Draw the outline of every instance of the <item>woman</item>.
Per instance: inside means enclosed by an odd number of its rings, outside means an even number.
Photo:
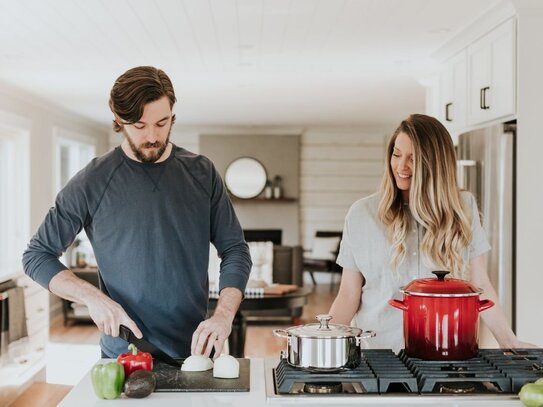
[[[449,133],[439,121],[429,116],[414,114],[403,121],[393,134],[387,148],[386,169],[379,192],[354,203],[347,214],[340,251],[337,262],[344,268],[339,292],[329,312],[334,318],[333,322],[349,325],[353,319],[356,326],[376,331],[377,335],[371,342],[373,348],[391,348],[396,352],[403,347],[402,312],[390,306],[388,300],[399,295],[399,289],[414,279],[432,277],[431,270],[451,270],[452,277],[466,279],[484,290],[483,296],[494,301],[497,305],[481,314],[502,348],[533,347],[518,340],[510,328],[487,274],[484,255],[490,248],[480,222],[476,201],[469,192],[460,190],[457,185],[455,150]]]

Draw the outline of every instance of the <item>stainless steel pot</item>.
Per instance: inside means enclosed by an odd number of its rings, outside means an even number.
[[[295,367],[316,372],[332,372],[355,368],[359,365],[361,358],[361,344],[363,339],[375,336],[374,331],[364,331],[358,328],[337,324],[330,324],[331,315],[317,315],[318,323],[309,324],[292,327],[285,330],[281,329],[273,330],[274,335],[287,339],[287,362]]]

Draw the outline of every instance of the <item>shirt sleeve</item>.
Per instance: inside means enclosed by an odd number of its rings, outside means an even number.
[[[223,181],[212,164],[211,223],[211,241],[214,245],[221,260],[219,283],[219,290],[228,287],[234,287],[239,289],[243,294],[247,283],[251,269],[252,263],[248,246],[244,239],[243,232],[225,188]]]
[[[353,207],[351,207],[345,219],[341,243],[339,253],[336,261],[338,265],[339,265],[345,269],[356,271],[360,271],[356,263],[354,253],[352,247],[352,235],[350,231],[352,221]]]
[[[471,208],[472,218],[472,239],[471,243],[469,247],[469,255],[470,259],[477,257],[489,251],[491,248],[486,236],[486,233],[481,224],[480,214],[478,209],[476,200],[472,194],[469,194],[469,203]]]
[[[89,217],[88,207],[82,191],[79,187],[77,179],[72,179],[58,195],[55,201],[55,206],[50,209],[36,233],[31,239],[22,257],[23,267],[26,274],[45,288],[49,289],[50,280],[61,271],[68,269],[59,259],[63,252],[71,245]]]

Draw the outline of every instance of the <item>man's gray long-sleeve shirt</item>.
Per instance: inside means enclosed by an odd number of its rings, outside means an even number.
[[[55,204],[30,242],[23,256],[23,263],[26,274],[46,288],[53,277],[66,268],[58,259],[84,227],[93,247],[105,291],[112,299],[120,304],[141,330],[145,338],[175,357],[189,356],[192,333],[206,316],[208,300],[208,278],[209,242],[213,243],[221,257],[220,288],[235,287],[244,291],[251,267],[250,254],[238,221],[221,179],[210,160],[173,145],[171,155],[161,163],[141,163],[128,158],[120,147],[94,160],[76,175],[58,195]],[[113,357],[126,350],[127,343],[120,339],[102,334],[101,347],[107,355]]]

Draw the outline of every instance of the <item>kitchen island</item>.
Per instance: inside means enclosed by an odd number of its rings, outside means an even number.
[[[70,392],[60,403],[59,407],[126,406],[144,406],[148,407],[177,406],[207,407],[234,406],[238,407],[277,406],[286,406],[294,404],[305,405],[319,405],[348,406],[358,405],[371,406],[388,406],[393,405],[411,407],[426,405],[457,407],[455,406],[504,406],[519,407],[524,406],[515,395],[500,396],[490,395],[458,396],[445,396],[437,394],[419,395],[350,395],[346,396],[328,395],[273,395],[273,381],[271,377],[271,369],[277,364],[278,360],[256,358],[251,360],[250,384],[250,392],[202,392],[192,393],[184,392],[162,393],[155,393],[144,399],[131,399],[123,397],[116,400],[100,400],[95,396],[92,386],[89,372]]]

